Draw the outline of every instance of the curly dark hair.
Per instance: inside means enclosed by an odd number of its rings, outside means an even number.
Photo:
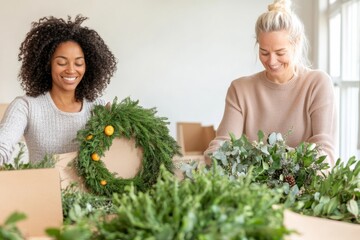
[[[33,22],[31,29],[26,36],[20,47],[20,52],[17,59],[22,62],[21,68],[18,76],[21,83],[21,86],[26,93],[26,95],[36,97],[52,89],[51,65],[50,61],[53,54],[59,44],[68,41],[73,41],[78,43],[81,47],[85,56],[86,70],[84,75],[75,92],[75,99],[80,100],[87,99],[92,101],[99,97],[110,82],[110,79],[116,70],[116,59],[103,40],[95,30],[80,26],[87,18],[78,14],[72,22],[70,15],[67,20],[56,18],[52,16],[42,18],[37,22]]]

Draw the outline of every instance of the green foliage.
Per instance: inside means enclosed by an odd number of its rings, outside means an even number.
[[[17,229],[16,223],[22,220],[26,219],[26,216],[22,213],[15,212],[12,214],[6,219],[4,224],[2,225],[0,225],[0,239],[5,240],[20,240],[24,239],[21,233],[18,228]]]
[[[326,156],[319,156],[319,149],[315,144],[303,143],[294,148],[288,147],[280,134],[273,133],[264,141],[264,134],[259,132],[259,140],[254,142],[249,142],[245,135],[236,140],[231,134],[231,140],[224,143],[218,151],[212,154],[212,159],[220,165],[231,178],[235,178],[247,175],[250,168],[253,168],[252,173],[252,182],[265,183],[271,188],[281,187],[288,194],[284,200],[285,206],[303,214],[355,223],[360,223],[360,162],[353,157],[346,164],[339,159],[336,164],[329,172],[324,172],[329,168],[328,164],[324,162]],[[287,180],[289,176],[294,178],[294,184],[293,188]]]
[[[22,142],[18,143],[19,147],[19,151],[15,157],[14,156],[13,163],[2,164],[4,165],[0,166],[0,171],[11,170],[33,169],[49,168],[53,168],[55,165],[55,158],[51,155],[46,155],[42,160],[35,162],[23,162],[22,159],[25,152],[26,147],[24,143]]]
[[[75,183],[69,185],[66,189],[62,190],[62,206],[63,210],[64,222],[69,223],[73,223],[78,221],[79,219],[89,217],[93,215],[98,214],[105,215],[113,213],[115,209],[113,208],[112,199],[106,196],[100,196],[96,195],[86,192],[80,191]]]
[[[159,179],[148,192],[138,192],[133,185],[126,186],[126,193],[120,195],[115,193],[113,201],[116,211],[110,221],[94,215],[84,218],[78,218],[75,224],[67,225],[60,229],[49,229],[48,233],[57,240],[78,239],[104,239],[108,240],[123,239],[177,239],[181,240],[190,239],[242,239],[246,240],[259,239],[283,239],[288,232],[283,225],[283,210],[281,206],[276,206],[281,195],[279,190],[272,190],[263,185],[250,183],[250,178],[231,180],[223,174],[222,169],[214,165],[210,170],[203,169],[194,173],[193,180],[187,179],[181,182],[162,165]],[[84,215],[79,208],[79,215]]]
[[[319,156],[319,149],[314,143],[302,143],[295,148],[288,147],[281,134],[277,133],[271,133],[265,140],[263,132],[259,131],[258,135],[259,137],[258,141],[250,142],[245,135],[238,139],[231,135],[231,140],[224,142],[222,146],[210,156],[216,162],[225,169],[226,173],[231,177],[236,178],[248,174],[250,167],[253,167],[252,182],[265,183],[270,187],[283,187],[289,191],[289,187],[300,188],[305,187],[311,183],[313,177],[317,175],[322,170],[329,168],[328,164],[324,162],[326,158],[325,156]],[[288,181],[289,177],[292,181]]]
[[[161,178],[148,193],[135,192],[134,187],[130,187],[129,192],[120,196],[115,194],[114,203],[117,207],[116,217],[112,221],[104,223],[100,230],[97,239],[179,239],[282,239],[287,232],[282,223],[282,209],[273,205],[278,203],[281,193],[277,190],[270,190],[266,186],[250,183],[249,179],[241,179],[231,180],[222,174],[222,169],[214,165],[209,171],[205,169],[195,172],[192,180],[187,179],[180,183],[171,173],[162,168]]]
[[[172,171],[173,167],[172,158],[175,154],[179,154],[179,147],[174,139],[170,136],[167,126],[166,118],[159,117],[155,116],[156,112],[155,108],[149,109],[145,109],[138,105],[138,101],[133,101],[128,98],[118,103],[116,97],[112,104],[107,107],[99,105],[94,108],[92,115],[84,129],[78,132],[78,139],[80,142],[80,150],[76,164],[79,175],[83,177],[87,187],[95,194],[111,196],[115,192],[119,193],[123,192],[126,186],[133,183],[137,190],[145,191],[155,183],[159,173],[159,165],[164,164],[168,170]],[[143,151],[143,156],[141,168],[136,176],[131,179],[124,179],[117,177],[114,173],[110,173],[102,161],[93,161],[90,157],[92,153],[96,153],[100,156],[104,156],[104,152],[109,149],[114,138],[122,138],[134,138],[136,143],[136,147],[141,147]],[[113,126],[115,130],[114,134],[110,136],[104,135],[104,128],[108,125]],[[105,185],[100,184],[103,180],[107,181]],[[93,139],[86,139],[90,134]]]
[[[64,223],[61,229],[51,228],[46,230],[47,234],[55,239],[62,240],[72,240],[74,239],[79,240],[96,239],[94,237],[96,233],[97,225],[106,220],[107,217],[115,212],[115,208],[113,207],[112,198],[105,196],[100,196],[78,190],[77,186],[73,184],[62,191],[62,203],[63,207]]]
[[[302,194],[294,201],[292,206],[295,211],[300,212],[304,214],[322,217],[349,222],[360,223],[360,216],[359,212],[360,204],[360,162],[353,157],[348,160],[348,163],[341,162],[339,158],[335,165],[327,175],[323,178],[317,177],[313,179],[312,184],[307,187],[305,192]]]
[[[287,146],[282,136],[274,132],[266,138],[260,130],[258,141],[251,142],[244,136],[238,139],[231,135],[231,140],[224,142],[220,149],[211,155],[213,166],[204,168],[194,165],[184,165],[184,171],[188,177],[181,182],[173,175],[171,160],[173,155],[178,152],[178,145],[169,135],[163,118],[156,118],[154,109],[149,110],[139,107],[136,102],[126,99],[118,105],[116,98],[110,108],[99,106],[94,109],[93,115],[86,128],[78,133],[82,149],[79,155],[77,166],[93,192],[79,192],[74,184],[63,191],[62,196],[65,223],[60,229],[47,229],[48,235],[58,240],[78,240],[152,239],[156,240],[169,239],[179,240],[194,239],[231,239],[252,240],[283,239],[289,232],[283,225],[283,210],[286,206],[299,213],[354,223],[360,223],[360,162],[353,157],[346,163],[337,160],[335,167],[325,172],[329,167],[324,156],[320,156],[318,145],[303,142],[294,148]],[[135,138],[136,144],[144,149],[143,168],[134,179],[126,180],[109,173],[102,162],[91,161],[90,155],[95,151],[101,155],[108,149],[115,137]],[[25,217],[21,214],[15,213],[0,227],[0,239],[11,240],[23,239],[15,223]],[[20,169],[54,165],[50,158],[45,159],[37,165],[20,163],[18,159],[13,165],[5,165],[2,170]],[[106,136],[103,129],[107,124],[115,127],[114,135]],[[109,184],[104,187],[98,184],[100,179],[107,179]],[[92,140],[85,140],[88,135],[93,135]]]

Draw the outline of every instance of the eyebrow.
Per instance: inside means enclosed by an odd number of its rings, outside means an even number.
[[[55,60],[57,58],[61,58],[67,60],[67,58],[63,56],[55,56]],[[75,58],[75,60],[82,59],[84,59],[84,56],[80,56],[80,57]]]
[[[286,51],[286,48],[282,48],[280,49],[274,51],[276,52]],[[260,50],[262,51],[269,52],[267,50],[260,47]]]

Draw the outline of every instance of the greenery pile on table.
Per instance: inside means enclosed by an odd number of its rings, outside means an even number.
[[[192,179],[186,179],[181,182],[171,173],[162,166],[160,177],[152,189],[146,192],[138,192],[132,184],[127,188],[126,192],[121,195],[115,193],[110,204],[107,197],[81,193],[67,189],[63,194],[65,205],[64,211],[65,215],[65,223],[61,229],[48,229],[48,234],[56,239],[205,239],[280,239],[288,232],[283,225],[282,219],[283,207],[277,205],[282,195],[282,191],[278,189],[270,189],[264,185],[251,183],[251,174],[247,178],[232,180],[225,176],[221,167],[214,165],[211,169],[194,172]]]
[[[147,192],[138,191],[131,183],[122,194],[114,194],[111,198],[77,191],[76,185],[71,186],[63,191],[64,225],[61,229],[49,229],[48,234],[56,239],[203,239],[217,239],[221,236],[230,239],[282,239],[290,232],[283,226],[283,209],[289,208],[296,212],[314,216],[355,223],[359,223],[359,206],[360,162],[351,157],[346,164],[338,160],[335,166],[330,170],[325,162],[326,158],[319,155],[319,147],[313,144],[304,143],[294,148],[288,147],[280,134],[271,134],[265,141],[260,131],[258,141],[250,143],[245,136],[225,142],[219,150],[212,155],[213,163],[212,167],[201,167],[196,164],[183,166],[184,173],[187,177],[181,182],[163,166],[157,181]],[[14,234],[18,233],[13,223],[22,219],[22,215],[14,215],[8,223],[0,227],[0,234]],[[7,239],[22,239],[20,238],[3,238]]]
[[[284,190],[284,194],[281,203],[284,203],[285,207],[306,215],[315,216],[359,224],[360,220],[359,207],[360,209],[360,162],[353,157],[345,163],[338,159],[333,167],[330,170],[325,156],[321,156],[321,148],[312,143],[302,143],[294,148],[287,146],[285,141],[280,133],[272,133],[265,139],[263,134],[260,130],[258,134],[258,141],[249,142],[245,135],[238,139],[232,136],[230,141],[225,142],[218,151],[213,154],[212,158],[220,164],[225,170],[229,177],[235,178],[247,175],[251,167],[252,171],[252,181],[257,183],[264,184],[271,188],[280,188]]]
[[[321,147],[314,144],[303,143],[293,148],[289,147],[281,134],[273,133],[268,136],[259,131],[257,141],[250,142],[245,135],[237,139],[232,134],[229,141],[225,141],[219,149],[211,155],[212,165],[204,167],[195,163],[182,165],[185,179],[181,181],[173,174],[168,159],[179,150],[170,137],[164,138],[162,147],[166,148],[164,164],[160,158],[156,160],[157,172],[156,179],[146,188],[134,181],[129,181],[127,185],[122,184],[121,191],[95,191],[88,193],[79,191],[75,183],[62,192],[64,223],[60,229],[48,229],[47,233],[55,239],[63,240],[72,239],[194,239],[282,239],[292,231],[285,228],[283,221],[283,210],[290,209],[301,214],[360,224],[360,162],[353,157],[345,163],[339,160],[330,170],[325,157],[321,155]],[[88,154],[92,152],[92,148],[98,144],[103,145],[100,140],[105,139],[107,148],[110,144],[108,137],[113,135],[102,136],[103,127],[99,127],[95,122],[108,126],[109,121],[116,121],[105,117],[92,122],[91,127],[80,132],[81,139],[85,139],[84,144],[90,143]],[[26,216],[20,213],[14,213],[7,221],[0,226],[0,238],[12,240],[23,239],[15,224]],[[2,170],[49,166],[54,163],[50,157],[35,166],[28,164],[20,164],[18,159],[13,166],[5,165]],[[124,106],[114,102],[112,108],[98,110],[102,115],[113,114],[119,118],[115,113]],[[154,111],[146,112],[148,119],[155,118]],[[126,107],[137,107],[137,103],[133,104],[127,100]],[[90,133],[94,138],[98,134],[102,137],[88,139]],[[147,162],[148,169],[152,169],[151,162]],[[164,133],[164,124],[158,124]],[[144,116],[135,111],[137,117]],[[113,122],[112,126],[122,127]],[[88,164],[98,164],[97,160]],[[158,149],[153,144],[151,149]],[[101,184],[95,189],[102,189]],[[96,176],[91,179],[101,179]],[[134,136],[128,133],[127,137]]]

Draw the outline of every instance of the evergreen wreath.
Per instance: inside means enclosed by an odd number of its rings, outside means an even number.
[[[146,109],[138,105],[138,101],[133,101],[129,98],[125,98],[119,104],[116,97],[111,105],[109,102],[106,106],[98,105],[94,107],[92,114],[85,127],[77,133],[77,137],[80,143],[80,149],[75,164],[78,174],[82,177],[87,188],[94,194],[110,196],[114,193],[123,193],[126,186],[133,184],[138,191],[145,191],[151,187],[157,180],[162,163],[169,171],[173,172],[173,164],[172,159],[175,154],[180,154],[178,144],[169,134],[167,118],[154,116],[157,112],[155,108]],[[110,147],[114,138],[121,138],[122,136],[128,139],[135,138],[135,147],[141,147],[143,151],[143,156],[140,169],[134,178],[128,179],[117,177],[115,173],[109,172],[101,158]]]

